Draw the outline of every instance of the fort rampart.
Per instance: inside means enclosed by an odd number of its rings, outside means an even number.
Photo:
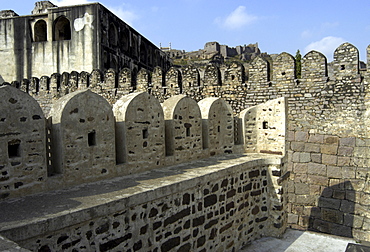
[[[352,44],[344,43],[335,50],[333,63],[329,64],[320,52],[311,51],[302,58],[302,78],[296,79],[294,57],[282,52],[271,63],[257,56],[246,69],[237,63],[219,68],[213,65],[198,69],[189,66],[182,69],[172,68],[165,72],[156,67],[152,73],[142,70],[136,75],[129,70],[85,73],[64,73],[10,84],[29,93],[33,98],[9,86],[2,87],[0,93],[13,113],[27,111],[27,116],[9,113],[17,119],[9,125],[23,125],[18,135],[4,130],[2,160],[12,160],[1,169],[3,177],[7,177],[8,168],[20,172],[17,179],[1,179],[3,195],[9,197],[24,195],[23,187],[28,186],[38,192],[147,171],[153,171],[162,166],[179,168],[190,159],[197,160],[226,153],[255,153],[247,155],[271,155],[281,161],[267,162],[267,166],[255,161],[248,165],[248,185],[255,174],[259,181],[248,194],[259,208],[253,212],[262,215],[248,222],[237,214],[245,215],[240,208],[247,207],[239,194],[249,189],[234,185],[222,191],[222,170],[206,175],[211,177],[220,175],[220,179],[207,177],[207,186],[202,182],[203,176],[194,178],[198,189],[185,183],[179,183],[176,190],[172,188],[172,210],[179,214],[174,217],[159,210],[162,226],[174,225],[171,232],[158,239],[158,243],[138,241],[128,246],[135,248],[158,244],[173,244],[161,250],[182,249],[189,251],[195,248],[212,250],[215,237],[221,240],[222,251],[241,247],[230,237],[246,236],[249,231],[223,236],[224,230],[240,230],[235,225],[242,222],[254,228],[250,236],[277,235],[286,227],[308,229],[370,241],[370,225],[369,118],[369,70],[359,68],[359,52]],[[80,244],[79,236],[82,229],[98,237],[101,233],[112,234],[116,226],[114,216],[119,210],[115,209],[102,218],[92,214],[92,219],[100,219],[89,226],[88,217],[85,224],[75,224],[48,239],[59,239],[66,232],[70,243]],[[151,208],[163,204],[156,200],[166,196],[155,189],[152,193],[158,193],[150,203],[128,204],[126,225],[139,219],[131,217],[135,207],[144,209],[140,219],[143,229],[134,231],[142,235],[155,230],[144,228]],[[239,210],[228,209],[213,230],[204,218],[212,220],[219,214],[224,203]],[[241,183],[247,176],[228,163],[229,173]],[[21,156],[17,152],[22,143],[29,144],[30,152],[45,154]],[[236,201],[210,204],[208,200],[225,199],[221,191]],[[266,225],[258,224],[261,219],[269,223],[268,229],[278,230],[274,235],[263,231]],[[265,219],[263,198],[280,204],[268,204]],[[114,236],[122,243],[133,239],[123,236]],[[35,143],[28,141],[22,134],[33,135]],[[188,220],[183,216],[191,216],[191,229],[186,228]],[[208,197],[217,183],[215,191],[216,196]],[[195,232],[197,223],[201,223],[202,229]],[[249,201],[247,211],[254,211]],[[368,68],[370,59],[370,47],[368,47]],[[25,107],[15,105],[22,100]],[[133,237],[137,237],[135,233],[125,231]],[[48,240],[45,231],[42,241]],[[262,231],[253,235],[257,227]],[[196,192],[202,192],[197,201]],[[187,194],[193,195],[189,203]],[[35,175],[28,181],[30,172]],[[34,248],[43,246],[40,241]],[[7,121],[0,118],[0,125]],[[191,231],[194,238],[187,238]],[[112,249],[114,242],[106,246]],[[262,194],[255,195],[255,189]]]

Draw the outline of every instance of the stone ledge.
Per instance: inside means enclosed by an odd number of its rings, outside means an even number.
[[[261,165],[277,165],[281,163],[282,156],[262,154],[255,154],[239,155],[234,154],[225,156],[219,156],[210,158],[158,169],[138,174],[77,186],[69,189],[39,194],[17,199],[11,199],[0,203],[0,224],[0,233],[6,237],[11,237],[14,242],[57,230],[99,217],[114,213],[123,209],[146,202],[150,199],[156,199],[170,195],[175,191],[180,192],[186,188],[191,188],[214,179],[227,177],[230,168],[243,170]]]

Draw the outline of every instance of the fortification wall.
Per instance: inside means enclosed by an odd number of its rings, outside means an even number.
[[[169,76],[159,68],[155,69],[145,89],[161,102],[179,92],[199,101],[207,97],[220,97],[232,106],[234,116],[234,151],[241,146],[247,151],[264,150],[262,146],[246,149],[244,139],[248,139],[253,144],[265,143],[258,140],[258,135],[271,134],[269,126],[279,122],[277,117],[265,121],[264,117],[269,118],[269,104],[256,108],[252,107],[274,99],[284,97],[287,103],[287,142],[285,146],[287,162],[277,174],[285,178],[290,174],[287,183],[283,183],[283,190],[286,194],[287,202],[283,208],[288,214],[288,226],[301,229],[313,229],[334,234],[353,237],[359,240],[370,240],[369,189],[369,122],[369,71],[359,69],[359,56],[357,48],[347,42],[335,49],[332,73],[329,77],[327,60],[322,54],[314,51],[307,53],[302,60],[302,78],[296,79],[294,72],[295,64],[292,56],[285,53],[278,55],[274,61],[269,62],[257,57],[251,63],[248,70],[237,64],[229,66],[231,74],[226,74],[225,70],[212,65],[208,66],[204,69],[191,69],[192,74],[183,75],[184,70],[171,70]],[[85,73],[77,74],[77,83],[73,84],[74,88],[81,89],[88,87],[107,99],[112,105],[123,95],[136,90],[135,73],[125,72],[130,79],[121,78],[116,81],[114,70],[109,72],[110,78],[98,71],[94,71],[90,74]],[[49,77],[44,77],[46,85],[42,84],[28,85],[29,81],[25,81],[20,85],[21,89],[27,91],[40,102],[45,113],[49,113],[53,100],[67,94],[59,79],[51,85]],[[242,127],[243,118],[236,117],[244,108],[256,114],[256,119]],[[244,129],[255,131],[250,139],[242,133]],[[244,82],[234,83],[229,81],[238,79],[244,75]],[[38,90],[45,90],[46,95],[41,95]],[[279,142],[279,136],[270,138]],[[277,151],[275,146],[269,151]],[[200,138],[203,146],[204,136]],[[271,112],[272,117],[278,113]]]
[[[198,102],[184,95],[176,95],[168,99],[161,105],[157,99],[145,92],[135,92],[121,97],[112,107],[106,99],[88,89],[72,92],[55,101],[47,119],[44,116],[38,103],[26,93],[9,85],[1,86],[1,118],[0,123],[1,153],[0,166],[1,170],[0,193],[2,199],[28,195],[37,192],[43,192],[130,174],[135,174],[156,168],[208,157],[232,153],[240,153],[244,151],[243,145],[235,145],[235,132],[233,111],[226,102],[218,98],[208,98]],[[284,145],[285,141],[276,140],[255,148],[273,152],[277,145]],[[281,136],[285,137],[285,130],[281,128]]]
[[[4,209],[1,218],[0,234],[10,238],[21,246],[32,251],[47,250],[56,251],[69,250],[104,251],[145,251],[149,250],[156,251],[237,251],[249,242],[264,236],[280,236],[284,231],[285,215],[282,210],[281,195],[277,195],[275,191],[281,191],[281,186],[275,186],[278,179],[275,172],[280,170],[280,156],[238,157],[232,155],[227,158],[215,157],[205,160],[191,162],[155,171],[137,176],[130,176],[89,187],[42,195],[38,198],[32,197],[30,203],[37,208],[42,200],[44,213],[53,209],[47,220],[39,217],[39,209],[28,206],[28,215],[35,217],[18,222],[9,217],[4,223],[4,216],[14,216],[14,209],[23,209],[28,205],[23,205],[21,200],[7,205],[0,203],[0,207]],[[113,181],[116,185],[111,192],[109,186]],[[68,211],[63,211],[65,204],[69,204]],[[9,211],[13,211],[13,215],[9,215]]]

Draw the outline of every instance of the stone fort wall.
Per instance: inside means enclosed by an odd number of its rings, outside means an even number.
[[[329,77],[327,60],[321,53],[313,51],[306,54],[302,60],[302,78],[296,79],[294,58],[285,52],[280,54],[270,63],[259,57],[253,60],[247,70],[237,63],[221,68],[210,65],[203,69],[195,69],[191,66],[181,69],[172,68],[165,73],[158,67],[151,73],[142,70],[135,76],[125,68],[119,73],[112,71],[102,73],[98,70],[91,72],[55,74],[50,77],[44,77],[11,84],[31,94],[38,101],[46,115],[52,115],[53,101],[59,101],[61,97],[68,96],[71,91],[88,87],[106,99],[109,103],[114,104],[124,95],[137,91],[146,91],[161,102],[180,94],[186,95],[196,101],[209,97],[219,97],[231,105],[234,115],[245,115],[243,118],[234,116],[234,147],[242,145],[245,152],[286,153],[287,162],[277,174],[283,177],[289,177],[282,187],[286,201],[283,208],[287,215],[287,226],[300,229],[311,229],[334,234],[353,237],[359,240],[370,240],[369,185],[369,148],[368,111],[369,69],[359,70],[359,50],[347,42],[335,49],[332,73]],[[281,110],[276,111],[274,106],[252,108],[257,105],[281,97],[287,101],[286,142],[282,149],[260,147],[272,140],[276,144],[281,136],[272,132],[276,126],[260,116],[271,115],[279,126],[285,124],[276,118]],[[194,151],[190,156],[202,157],[196,145]],[[140,138],[145,136],[146,129],[142,129]],[[193,136],[195,142],[204,137]],[[187,135],[187,129],[184,124],[183,134]],[[179,105],[182,99],[174,98]],[[250,131],[247,127],[253,128],[255,134]],[[203,114],[196,110],[191,113]],[[165,146],[175,146],[169,142]],[[370,46],[366,50],[370,55]],[[265,139],[259,139],[265,134]]]
[[[283,209],[282,185],[278,182],[281,172],[282,156],[285,151],[285,140],[270,141],[276,130],[285,139],[286,102],[284,98],[256,106],[255,111],[281,110],[279,115],[268,113],[259,118],[276,129],[271,132],[265,132],[248,124],[248,131],[254,131],[256,136],[252,146],[243,132],[239,135],[235,133],[233,112],[230,106],[220,98],[209,97],[198,102],[184,95],[175,95],[160,104],[159,100],[145,92],[136,92],[120,97],[112,107],[105,98],[87,89],[72,92],[55,101],[47,118],[36,100],[26,93],[9,85],[0,86],[1,101],[0,136],[0,167],[1,173],[0,190],[2,215],[0,233],[23,247],[32,250],[63,250],[112,251],[123,249],[138,251],[143,248],[165,251],[221,250],[228,251],[239,249],[247,243],[262,236],[280,236],[284,230],[286,219]],[[73,207],[72,202],[78,202],[81,195],[80,190],[86,183],[118,178],[125,189],[97,195],[98,199],[86,197],[82,206]],[[63,191],[58,191],[53,195],[54,190],[71,188],[81,186],[69,192],[68,211],[56,211],[63,206]],[[239,154],[252,149],[267,153],[278,153],[282,155],[243,157]],[[43,212],[50,207],[54,213],[37,219],[40,210],[31,208],[41,203]],[[30,216],[14,220],[15,212],[25,208]],[[238,120],[245,122],[252,120],[246,111]],[[235,144],[235,136],[239,136],[242,144]],[[33,197],[14,200],[29,195]],[[73,197],[77,189],[79,196]],[[58,203],[51,203],[58,197]]]

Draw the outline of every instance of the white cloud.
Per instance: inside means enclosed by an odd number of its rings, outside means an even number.
[[[322,53],[327,56],[328,61],[331,61],[333,57],[333,54],[337,47],[339,47],[342,43],[346,42],[343,38],[330,36],[326,36],[328,37],[325,37],[319,41],[313,42],[309,44],[309,45],[305,47],[305,53],[306,53],[312,50],[318,51]]]
[[[316,36],[321,36],[324,34],[330,33],[329,32],[329,31],[334,29],[339,26],[339,23],[337,22],[325,22],[320,25],[321,26],[313,27],[312,29],[308,29],[306,30],[301,33],[301,38],[306,39],[312,38],[312,37]]]
[[[301,33],[301,37],[305,39],[310,38],[313,36],[313,32],[309,30],[306,30]]]
[[[130,25],[131,26],[133,26],[134,21],[135,21],[139,18],[137,14],[135,12],[127,10],[125,10],[121,7],[115,8],[110,8],[109,6],[110,11],[112,11],[112,12],[126,23]]]
[[[247,13],[246,8],[245,6],[239,6],[225,18],[218,18],[214,21],[219,24],[223,27],[229,29],[239,29],[254,22],[257,18],[257,17]]]
[[[322,23],[321,26],[321,30],[323,31],[327,31],[327,30],[335,28],[339,26],[339,22],[324,22],[326,23]]]

